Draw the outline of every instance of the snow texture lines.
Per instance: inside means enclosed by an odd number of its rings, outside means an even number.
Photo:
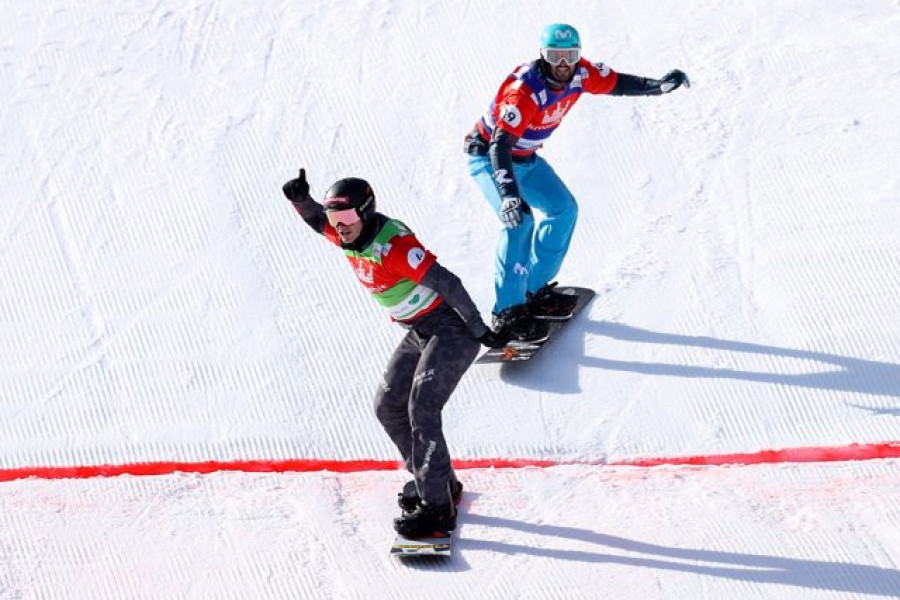
[[[581,0],[455,3],[449,0],[248,3],[237,0],[87,2],[4,0],[0,31],[0,169],[5,175],[0,217],[0,597],[414,597],[429,588],[449,598],[516,597],[767,598],[895,597],[898,591],[900,334],[900,165],[897,148],[898,48],[900,12],[895,1],[859,1],[810,7],[799,0],[598,3]],[[585,57],[634,75],[654,77],[680,67],[694,85],[660,97],[585,96],[541,151],[579,200],[579,224],[558,280],[597,289],[599,296],[546,355],[524,369],[472,369],[443,412],[451,449],[466,486],[458,556],[410,568],[386,557],[395,495],[407,475],[372,412],[372,398],[386,362],[403,334],[359,285],[340,250],[310,231],[282,196],[280,185],[304,166],[317,199],[338,178],[356,174],[373,183],[381,212],[402,219],[465,284],[486,317],[494,300],[493,261],[500,227],[467,172],[461,141],[512,68],[536,57],[539,33],[548,22],[572,20],[583,36]]]

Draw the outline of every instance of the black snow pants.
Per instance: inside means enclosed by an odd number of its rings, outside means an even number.
[[[374,405],[377,418],[399,450],[407,469],[413,474],[420,498],[430,504],[445,504],[451,501],[449,486],[454,477],[448,448],[443,433],[441,412],[458,383],[477,355],[481,344],[474,339],[457,313],[444,304],[426,316],[407,333],[395,351],[386,368],[381,386],[376,394]]]

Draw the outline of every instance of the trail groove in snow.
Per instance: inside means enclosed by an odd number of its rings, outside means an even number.
[[[119,0],[104,4],[6,0],[0,25],[0,138],[4,188],[0,211],[0,470],[0,596],[244,596],[402,598],[428,586],[453,598],[554,596],[564,583],[573,597],[818,598],[897,596],[897,399],[900,395],[900,166],[896,149],[900,122],[890,99],[900,96],[898,3],[888,0],[858,0],[810,10],[802,1],[598,4],[584,1],[489,3],[349,1],[341,6],[211,0],[197,5]],[[464,471],[467,490],[457,559],[410,569],[384,556],[402,474],[396,470],[396,452],[372,415],[372,394],[401,332],[366,295],[338,250],[307,229],[281,194],[280,185],[304,166],[317,199],[336,178],[361,175],[373,184],[381,211],[404,220],[466,286],[486,318],[493,303],[493,259],[500,226],[468,174],[460,143],[511,69],[537,57],[537,34],[545,23],[571,20],[581,29],[585,56],[626,73],[658,77],[673,67],[687,71],[694,86],[654,98],[584,97],[541,151],[579,200],[579,223],[559,280],[596,289],[599,296],[536,361],[524,367],[471,369],[443,413],[448,440],[460,467],[572,465],[560,468]],[[329,474],[307,468],[376,471]],[[668,461],[706,466],[653,466]]]

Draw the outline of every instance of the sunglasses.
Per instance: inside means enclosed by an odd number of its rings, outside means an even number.
[[[326,216],[329,223],[332,227],[336,227],[340,224],[349,227],[360,221],[360,217],[356,210],[351,208],[351,209],[332,211],[326,211]]]
[[[559,66],[564,60],[569,66],[577,63],[580,58],[580,49],[578,48],[561,49],[551,48],[541,48],[541,57],[548,63],[553,66]]]

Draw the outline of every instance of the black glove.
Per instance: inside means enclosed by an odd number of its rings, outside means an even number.
[[[672,91],[683,85],[688,88],[690,87],[690,82],[686,74],[680,70],[676,69],[669,72],[660,79],[659,82],[660,91],[664,94]]]
[[[492,330],[488,329],[486,333],[479,337],[478,340],[481,344],[489,348],[502,348],[506,346],[509,340],[505,337],[500,337]]]
[[[306,179],[305,170],[301,168],[298,177],[287,182],[283,186],[283,192],[286,197],[293,202],[300,202],[309,197],[309,185]]]
[[[503,199],[500,209],[500,218],[505,227],[509,229],[513,229],[519,226],[522,220],[522,213],[524,209],[524,202],[519,198],[513,197]]]

